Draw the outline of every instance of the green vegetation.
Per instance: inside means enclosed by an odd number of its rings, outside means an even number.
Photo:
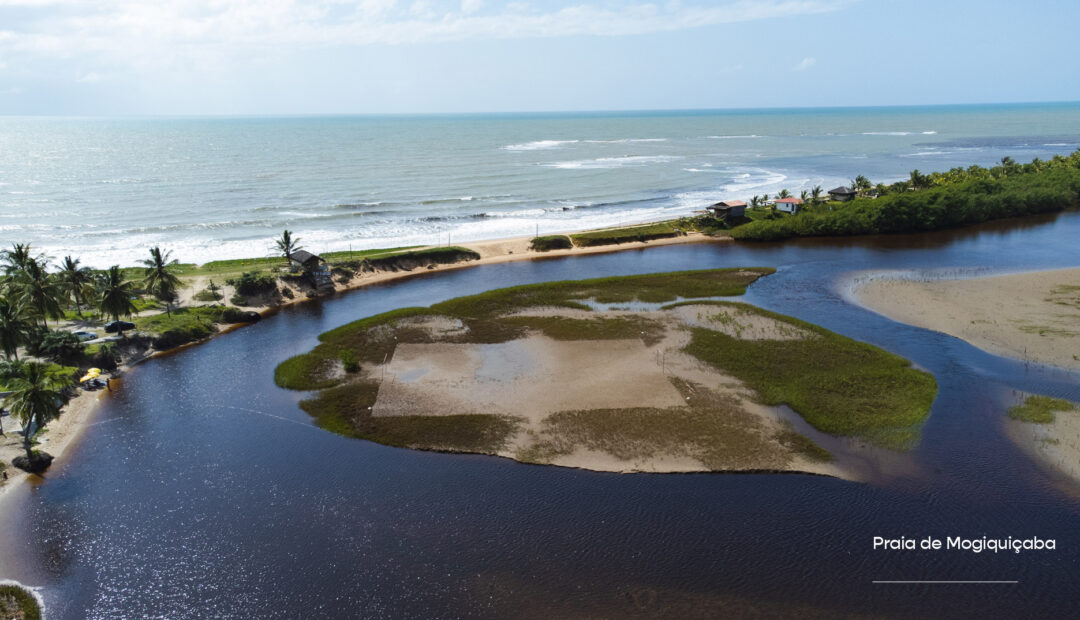
[[[30,428],[31,424],[38,429],[43,429],[49,421],[58,417],[62,406],[68,401],[66,390],[72,383],[71,378],[49,372],[49,366],[38,362],[28,362],[22,366],[20,374],[11,381],[12,393],[4,399],[3,404],[10,412],[13,418],[18,419],[24,428]],[[26,455],[25,468],[30,471],[39,472],[48,466],[52,458],[42,459],[32,449],[32,436],[27,432],[22,439]],[[21,466],[18,459],[15,459],[15,466]]]
[[[40,607],[32,594],[19,586],[11,585],[0,585],[0,617],[24,620],[40,620],[42,616]]]
[[[602,340],[641,339],[648,347],[664,338],[665,329],[660,323],[638,316],[586,319],[573,319],[559,316],[545,317],[523,317],[507,317],[501,320],[510,324],[521,325],[530,330],[540,331],[552,339],[569,341],[582,340]]]
[[[552,236],[544,236],[533,238],[530,244],[530,249],[534,251],[540,251],[542,252],[561,249],[569,249],[573,247],[573,243],[567,235],[554,235]]]
[[[930,374],[913,369],[908,361],[871,345],[855,341],[812,324],[744,304],[717,303],[794,325],[812,333],[816,337],[800,340],[741,340],[709,329],[695,328],[687,352],[737,378],[759,394],[764,403],[770,405],[788,405],[817,429],[831,434],[861,437],[879,445],[901,448],[911,444],[917,437],[916,425],[926,419],[937,391],[936,381]]]
[[[668,221],[650,224],[613,229],[602,230],[571,235],[574,246],[585,247],[633,242],[643,242],[656,239],[676,237],[685,234],[686,230],[677,228],[674,221]]]
[[[276,290],[277,286],[276,278],[255,272],[243,272],[238,278],[226,280],[227,285],[235,286],[236,295],[246,297],[270,294]]]
[[[136,317],[134,321],[137,329],[158,334],[154,341],[154,347],[160,351],[205,338],[218,331],[216,323],[237,323],[249,321],[248,314],[237,308],[218,305],[212,306],[187,307],[176,309],[171,314],[163,314]]]
[[[1055,422],[1055,414],[1061,412],[1080,411],[1080,406],[1067,400],[1038,395],[1030,395],[1022,404],[1011,407],[1008,411],[1008,416],[1013,419],[1028,423],[1049,424]]]
[[[795,216],[775,219],[759,219],[731,230],[731,235],[736,239],[754,241],[774,241],[792,237],[906,233],[964,226],[996,219],[1060,211],[1080,204],[1080,150],[1067,157],[1058,157],[1046,162],[1035,159],[1031,164],[1019,165],[1006,158],[1000,166],[988,169],[975,166],[926,175],[913,171],[910,180],[887,187],[879,185],[875,192],[863,191],[861,197],[845,203],[832,202],[824,205],[808,205]]]
[[[430,248],[422,250],[395,252],[370,255],[363,260],[366,264],[376,269],[385,269],[394,270],[402,268],[408,269],[418,266],[432,264],[448,264],[463,261],[480,259],[480,254],[470,249],[454,246]]]
[[[397,416],[373,417],[370,412],[378,392],[378,385],[370,382],[356,382],[321,391],[315,398],[301,401],[300,407],[314,418],[318,426],[335,433],[392,446],[431,450],[494,453],[504,448],[508,440],[518,428],[518,420],[509,416],[480,414],[436,416]]]

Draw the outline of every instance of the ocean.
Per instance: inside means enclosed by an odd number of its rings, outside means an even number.
[[[271,255],[274,237],[287,228],[295,232],[305,248],[315,252],[457,242],[562,232],[684,216],[722,199],[748,199],[753,195],[840,185],[859,174],[884,183],[906,178],[912,168],[927,172],[974,164],[991,165],[1008,155],[1020,163],[1080,149],[1080,103],[961,106],[488,115],[195,118],[0,118],[0,244],[27,242],[57,259],[70,253],[92,267],[134,263],[159,244],[184,263]]]

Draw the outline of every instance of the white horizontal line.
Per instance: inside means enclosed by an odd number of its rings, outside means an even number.
[[[1020,582],[1014,580],[999,580],[995,581],[987,580],[876,580],[871,583],[878,584],[1016,584]]]

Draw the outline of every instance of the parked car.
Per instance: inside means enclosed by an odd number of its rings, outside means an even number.
[[[94,340],[98,337],[96,333],[92,332],[84,331],[75,331],[74,334],[82,341]]]
[[[107,333],[118,333],[135,328],[135,324],[130,322],[116,320],[118,321],[112,321],[104,325],[104,331]]]

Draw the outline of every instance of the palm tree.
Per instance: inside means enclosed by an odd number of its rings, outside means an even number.
[[[47,272],[43,262],[32,257],[25,264],[22,272],[17,274],[13,279],[13,283],[20,297],[26,301],[28,306],[34,310],[41,319],[45,328],[49,318],[60,319],[63,315],[60,303],[61,294],[53,276]]]
[[[785,188],[786,189],[782,189],[778,195],[778,199],[779,197],[781,199],[790,197],[790,195],[789,191]]]
[[[3,268],[4,276],[11,277],[25,269],[25,265],[31,260],[31,248],[30,244],[23,244],[17,243],[12,245],[12,249],[3,251],[0,259],[4,263]]]
[[[161,248],[156,246],[150,249],[151,258],[142,261],[145,266],[144,275],[145,273],[144,284],[145,288],[159,299],[166,302],[167,312],[171,318],[171,305],[176,296],[176,292],[180,285],[180,279],[169,271],[169,267],[177,263],[176,259],[170,262],[171,251],[162,252]]]
[[[820,197],[823,192],[823,188],[819,185],[816,185],[812,188],[811,193],[812,201],[815,203],[819,202]]]
[[[33,323],[22,300],[6,297],[0,297],[0,347],[3,351],[6,359],[18,359],[17,350],[20,345],[25,343]]]
[[[809,193],[806,189],[800,191],[800,199],[805,203],[809,202],[808,201]]]
[[[120,316],[130,316],[136,309],[132,300],[133,286],[131,282],[126,281],[118,265],[112,265],[99,283],[101,297],[98,308],[103,315],[110,316],[115,320],[119,320]]]
[[[758,195],[754,195],[751,199],[750,204],[751,208],[755,208],[759,206],[760,204],[760,199]]]
[[[29,466],[33,464],[32,437],[31,428],[39,430],[49,421],[59,416],[60,408],[65,400],[64,390],[70,383],[70,379],[64,380],[49,376],[46,371],[47,365],[37,362],[30,362],[25,365],[21,377],[12,381],[13,392],[4,400],[4,405],[23,426],[23,442]]]
[[[277,249],[288,263],[292,254],[303,248],[299,244],[300,239],[292,237],[292,232],[285,228],[280,238],[275,241]]]
[[[78,316],[82,317],[81,306],[84,300],[83,290],[93,281],[92,271],[87,267],[80,267],[80,259],[74,259],[70,256],[65,256],[60,266],[61,270],[59,276],[63,288],[71,297],[76,304]]]

